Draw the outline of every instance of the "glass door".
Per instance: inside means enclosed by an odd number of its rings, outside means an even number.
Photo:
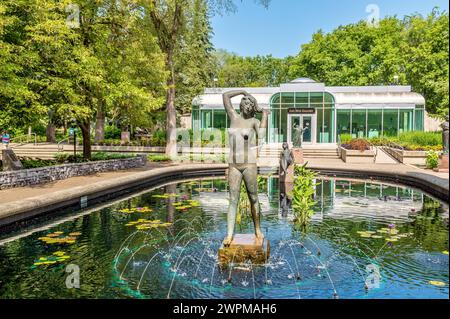
[[[289,126],[288,135],[288,142],[295,147],[300,147],[300,145],[309,145],[315,143],[315,115],[289,115],[288,122],[288,128]]]

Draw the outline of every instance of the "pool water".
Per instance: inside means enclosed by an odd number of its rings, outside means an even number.
[[[223,179],[199,180],[170,184],[129,197],[98,208],[73,212],[55,220],[38,222],[14,233],[3,234],[0,243],[0,298],[266,298],[301,299],[359,298],[448,298],[449,271],[448,248],[448,206],[418,191],[404,187],[373,182],[321,178],[315,190],[315,213],[308,225],[301,229],[294,227],[293,218],[288,202],[280,200],[279,180],[267,176],[260,183],[260,198],[262,210],[262,228],[271,246],[270,260],[264,265],[240,264],[222,268],[217,265],[217,254],[226,231],[226,215],[228,204],[227,182]],[[252,222],[245,214],[237,228],[237,233],[252,233]]]

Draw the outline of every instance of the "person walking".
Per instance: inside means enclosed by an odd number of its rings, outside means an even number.
[[[2,141],[1,139],[2,144],[6,147],[4,148],[8,148],[8,146],[10,142],[10,136],[7,131],[4,131],[2,134]]]

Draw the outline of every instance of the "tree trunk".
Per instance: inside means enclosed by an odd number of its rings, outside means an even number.
[[[91,159],[91,149],[90,130],[90,121],[85,121],[87,122],[83,122],[79,125],[82,132],[83,142],[83,157],[86,161]]]
[[[96,119],[95,134],[94,141],[97,142],[103,141],[105,138],[104,139],[105,133],[104,135],[105,119],[105,114],[103,106],[99,106],[98,111],[97,109]]]
[[[168,64],[171,69],[171,73],[170,77],[168,81],[167,98],[166,105],[166,155],[173,158],[177,156],[177,146],[176,123],[175,95],[176,94],[175,87],[175,75],[174,75],[172,59],[171,55],[169,53]]]
[[[53,123],[49,122],[46,129],[46,141],[49,143],[56,143],[56,137],[55,133],[56,129]]]

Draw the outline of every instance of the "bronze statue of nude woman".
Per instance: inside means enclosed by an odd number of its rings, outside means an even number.
[[[262,146],[265,136],[265,131],[267,126],[269,111],[260,109],[255,98],[245,91],[241,90],[237,90],[227,92],[223,94],[223,100],[226,111],[230,120],[229,137],[230,148],[228,177],[230,192],[230,202],[228,214],[227,235],[223,243],[225,247],[230,245],[233,240],[236,217],[240,196],[241,183],[244,182],[251,206],[252,217],[255,229],[256,238],[262,241],[264,237],[260,227],[260,207],[258,198],[257,169],[257,148]],[[238,95],[243,95],[240,105],[240,114],[237,113],[232,104],[231,99]],[[261,122],[254,117],[257,112],[262,112],[263,114]]]

